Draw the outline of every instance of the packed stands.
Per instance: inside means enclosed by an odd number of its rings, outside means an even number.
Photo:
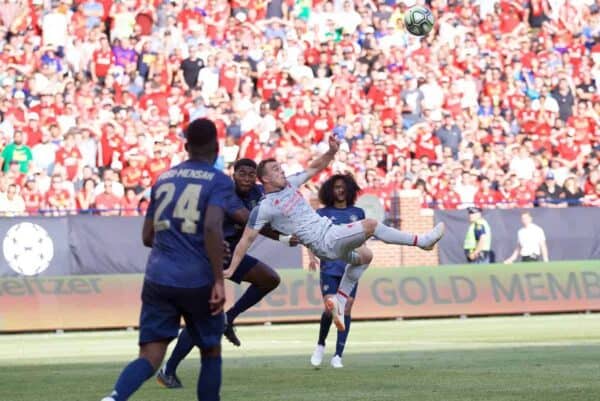
[[[353,172],[363,189],[382,198],[388,207],[396,189],[421,190],[423,206],[450,209],[475,205],[483,207],[533,207],[600,206],[600,13],[597,1],[433,0],[430,5],[436,17],[435,31],[422,41],[403,29],[403,11],[416,1],[372,0],[339,1],[305,0],[193,0],[86,0],[10,0],[0,9],[2,36],[0,72],[0,144],[3,172],[0,178],[0,211],[3,215],[84,213],[137,215],[144,212],[151,183],[166,169],[186,157],[180,132],[191,118],[206,117],[216,120],[222,145],[218,165],[227,170],[236,158],[278,158],[288,173],[297,172],[312,154],[326,147],[324,139],[331,133],[343,140],[342,151],[329,171]],[[323,175],[308,190],[315,190]]]

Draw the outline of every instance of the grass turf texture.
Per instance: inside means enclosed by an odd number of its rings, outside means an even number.
[[[319,400],[446,400],[596,400],[600,385],[596,379],[600,366],[600,314],[521,317],[365,322],[353,323],[344,361],[346,368],[336,371],[328,365],[335,345],[335,332],[332,328],[322,369],[313,369],[308,363],[317,337],[318,324],[258,326],[239,327],[238,333],[243,343],[241,348],[234,348],[224,342],[224,378],[222,397],[224,401]],[[113,331],[57,334],[0,335],[1,401],[70,401],[99,400],[108,393],[124,364],[136,355],[137,332]],[[198,352],[194,351],[181,365],[179,374],[186,388],[178,390],[161,389],[152,378],[130,399],[142,401],[195,400],[195,385],[199,364]]]

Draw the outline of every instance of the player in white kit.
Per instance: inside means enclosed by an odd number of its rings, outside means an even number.
[[[299,173],[286,178],[280,164],[274,159],[263,160],[257,167],[257,176],[263,185],[265,195],[258,205],[251,211],[249,219],[242,237],[235,249],[229,268],[224,273],[226,277],[231,276],[264,225],[270,224],[273,229],[288,235],[295,235],[303,245],[310,249],[318,258],[329,260],[343,259],[348,262],[336,296],[329,299],[327,305],[332,312],[335,325],[339,331],[344,331],[344,311],[347,298],[356,283],[373,258],[373,252],[364,245],[366,240],[372,236],[386,243],[415,246],[430,251],[444,234],[444,223],[437,224],[430,232],[421,235],[417,235],[394,229],[369,218],[345,225],[335,225],[328,218],[318,215],[297,189],[301,185],[328,166],[333,159],[339,147],[339,143],[332,134],[329,139],[329,150],[309,165],[305,172]]]

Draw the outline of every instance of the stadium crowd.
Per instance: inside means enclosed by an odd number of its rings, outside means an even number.
[[[314,179],[311,192],[333,171],[353,172],[365,193],[376,194],[388,207],[396,189],[419,189],[425,206],[449,209],[471,207],[600,206],[600,6],[595,0],[433,0],[429,3],[436,17],[435,31],[422,40],[405,32],[402,13],[417,1],[385,0],[230,0],[6,0],[0,10],[0,146],[1,152],[0,211],[3,215],[85,213],[137,215],[144,212],[150,186],[159,174],[185,157],[181,132],[191,119],[208,116],[218,124],[222,152],[217,164],[227,171],[237,158],[278,158],[288,174],[298,171],[311,155],[326,147],[326,137],[332,133],[342,140],[342,148],[331,168]]]

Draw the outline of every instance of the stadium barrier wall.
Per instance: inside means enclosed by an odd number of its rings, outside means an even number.
[[[405,268],[371,269],[366,272],[359,285],[357,298],[352,315],[357,319],[425,317],[587,311],[600,311],[600,263],[593,261],[503,265],[477,265],[428,268]],[[85,275],[61,277],[10,277],[0,279],[0,332],[70,329],[137,327],[140,307],[140,293],[143,277],[140,273],[124,275]],[[317,321],[320,317],[322,306],[318,274],[299,270],[281,270],[282,284],[256,306],[239,317],[239,322],[280,322]],[[226,288],[227,306],[240,296],[244,288],[227,282]]]
[[[568,208],[501,209],[485,209],[482,214],[490,226],[492,238],[492,248],[497,262],[502,262],[512,254],[517,245],[517,232],[522,226],[520,219],[523,211],[529,211],[535,224],[539,225],[545,232],[550,261],[600,259],[600,208],[572,207]],[[436,223],[443,221],[446,225],[446,234],[439,243],[439,264],[458,264],[467,262],[463,250],[463,243],[469,224],[466,210],[453,211],[436,210],[434,214]]]
[[[63,217],[0,218],[0,238],[3,256],[0,260],[0,277],[16,277],[20,275],[53,276],[135,273],[143,273],[148,255],[150,250],[142,245],[141,232],[144,217],[115,217],[77,216]],[[281,243],[260,236],[249,252],[258,258],[267,257],[273,267],[278,269],[295,268],[302,265],[302,256],[300,247],[289,247]],[[276,259],[267,255],[277,255]]]

